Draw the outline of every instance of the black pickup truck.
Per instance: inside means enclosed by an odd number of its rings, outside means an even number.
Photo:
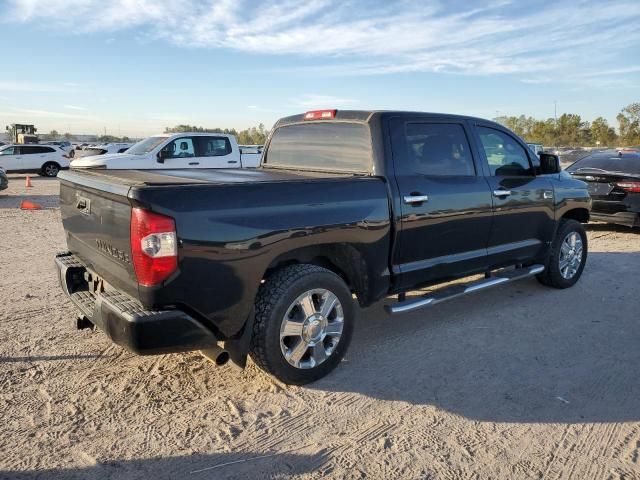
[[[229,359],[244,367],[248,353],[259,366],[286,383],[303,384],[324,376],[340,362],[350,343],[357,303],[364,307],[395,293],[399,301],[385,307],[390,314],[411,311],[471,292],[531,276],[552,287],[569,288],[580,278],[587,256],[587,240],[582,224],[588,221],[591,203],[585,184],[560,171],[558,158],[552,155],[536,156],[521,139],[499,124],[476,118],[431,113],[323,110],[278,120],[266,144],[261,168],[244,170],[70,171],[61,173],[61,209],[68,250],[55,258],[62,288],[79,309],[78,328],[98,326],[116,343],[142,355],[198,350],[221,365]],[[477,275],[465,283],[458,282],[421,297],[406,298],[404,292]]]

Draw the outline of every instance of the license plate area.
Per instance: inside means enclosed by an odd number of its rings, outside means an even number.
[[[94,273],[88,270],[85,270],[84,275],[84,280],[86,281],[88,292],[94,295],[97,295],[105,291],[106,282],[100,277]]]

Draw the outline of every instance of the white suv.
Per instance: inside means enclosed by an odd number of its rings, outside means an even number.
[[[55,177],[61,169],[65,169],[69,167],[70,161],[67,152],[58,146],[54,145],[22,144],[17,145],[9,145],[0,147],[0,161],[6,172],[36,172],[44,176],[51,177]]]

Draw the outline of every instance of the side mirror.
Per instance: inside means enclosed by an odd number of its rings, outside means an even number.
[[[561,170],[560,161],[558,156],[556,155],[545,153],[539,153],[540,165],[538,169],[538,174],[558,174]]]
[[[163,164],[165,161],[165,160],[169,155],[168,151],[164,149],[161,149],[157,154],[157,163],[159,163]]]

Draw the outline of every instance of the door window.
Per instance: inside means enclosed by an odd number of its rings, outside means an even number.
[[[182,137],[184,138],[179,138],[171,142],[165,147],[163,148],[167,153],[166,158],[186,158],[195,157],[195,152],[193,140],[191,137]]]
[[[200,136],[195,138],[197,157],[203,157],[224,156],[230,154],[232,150],[231,145],[228,138],[224,137],[218,137]]]
[[[501,131],[492,128],[484,127],[478,127],[478,131],[483,148],[489,165],[490,171],[492,176],[523,176],[532,175],[532,170],[526,150],[511,136]]]
[[[17,154],[17,147],[9,147],[0,151],[0,155],[12,155]]]
[[[42,146],[22,146],[21,149],[21,153],[26,155],[27,154],[38,154],[55,152],[54,148]]]
[[[428,176],[475,176],[475,169],[468,142],[464,129],[461,124],[419,123],[408,123],[406,127],[405,134],[407,150],[407,158],[403,170],[408,174],[416,174]]]

